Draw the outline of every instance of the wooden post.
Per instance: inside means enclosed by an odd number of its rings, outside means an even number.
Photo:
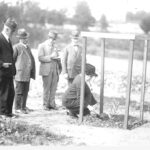
[[[132,77],[132,73],[133,59],[134,45],[134,40],[130,40],[130,49],[129,56],[128,71],[128,76],[127,89],[126,100],[125,113],[124,124],[124,128],[127,129],[128,127],[128,123],[129,109],[130,101],[131,87]]]
[[[103,113],[103,105],[104,91],[104,73],[105,59],[105,39],[103,39],[105,38],[101,39],[101,50],[102,48],[101,57],[101,73],[100,88],[100,114]]]
[[[84,103],[84,99],[85,85],[85,68],[86,56],[87,42],[87,37],[82,38],[84,39],[84,47],[82,53],[82,64],[81,79],[81,83],[80,98],[80,109],[79,120],[79,124],[81,124],[83,120],[83,113]]]
[[[143,65],[142,80],[142,88],[141,92],[142,90],[141,97],[140,112],[140,119],[143,123],[143,119],[144,113],[143,112],[144,106],[145,92],[145,87],[146,77],[147,63],[148,49],[148,40],[145,40],[144,50],[144,54],[143,57],[144,55],[143,60]]]

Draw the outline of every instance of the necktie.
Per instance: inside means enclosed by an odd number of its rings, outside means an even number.
[[[11,41],[8,37],[8,42],[11,46],[12,45]]]

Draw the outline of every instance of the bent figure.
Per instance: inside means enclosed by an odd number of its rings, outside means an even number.
[[[81,74],[80,74],[76,76],[72,83],[66,91],[63,96],[62,101],[63,106],[65,106],[69,111],[69,113],[68,114],[75,117],[79,114],[80,106],[80,97],[81,81]],[[91,81],[92,77],[97,76],[97,74],[95,72],[95,67],[89,64],[86,64],[86,66],[85,85],[84,102],[84,111],[83,115],[87,115],[90,114],[90,110],[88,109],[88,105],[92,106],[96,104],[97,102],[94,97],[87,83]]]

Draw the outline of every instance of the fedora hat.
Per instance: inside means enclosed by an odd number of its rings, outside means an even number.
[[[88,63],[87,63],[85,67],[85,71],[86,75],[93,76],[98,76],[95,72],[95,67],[92,65]]]
[[[71,37],[71,38],[76,39],[78,39],[80,35],[80,32],[78,30],[74,30],[73,32],[72,30]]]
[[[18,29],[17,36],[17,37],[21,39],[25,39],[29,37],[29,33],[27,32],[26,31],[23,27],[22,29]]]
[[[50,31],[49,30],[48,37],[56,40],[57,39],[57,35],[58,35],[56,31]]]
[[[16,23],[15,19],[11,18],[8,18],[4,23],[4,25],[8,27],[14,32],[17,28],[17,21]]]
[[[98,76],[95,72],[95,67],[92,65],[88,63],[86,63],[85,66],[85,74],[89,76]],[[81,65],[75,65],[74,68],[78,73],[81,73],[81,68],[82,70]]]

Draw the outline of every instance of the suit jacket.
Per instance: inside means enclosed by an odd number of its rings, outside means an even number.
[[[50,70],[53,71],[51,70],[56,70],[59,76],[61,70],[60,69],[60,61],[58,60],[50,59],[51,54],[55,51],[57,51],[57,48],[50,45],[48,40],[46,40],[46,41],[40,44],[38,48],[38,58],[40,62],[40,66],[39,73],[41,76],[48,76],[50,72]]]
[[[64,50],[62,57],[62,72],[64,73],[68,73],[69,77],[70,78],[74,78],[78,73],[79,75],[80,71],[75,69],[79,67],[81,67],[82,53],[82,49],[78,44],[77,48],[77,52],[75,49],[75,46],[74,46],[71,44],[67,46]]]
[[[35,61],[30,48],[28,47],[30,46],[24,47],[26,46],[20,43],[17,44],[15,44],[13,48],[14,49],[14,53],[13,57],[15,62],[16,67],[16,71],[15,80],[18,81],[29,81],[31,77],[32,78],[35,79]]]
[[[11,77],[15,75],[16,74],[16,70],[13,58],[13,49],[11,43],[8,42],[5,38],[1,32],[0,37],[0,78],[4,76],[7,77]],[[8,67],[10,68],[6,68],[2,67],[3,62],[4,63],[11,63],[13,64]]]

